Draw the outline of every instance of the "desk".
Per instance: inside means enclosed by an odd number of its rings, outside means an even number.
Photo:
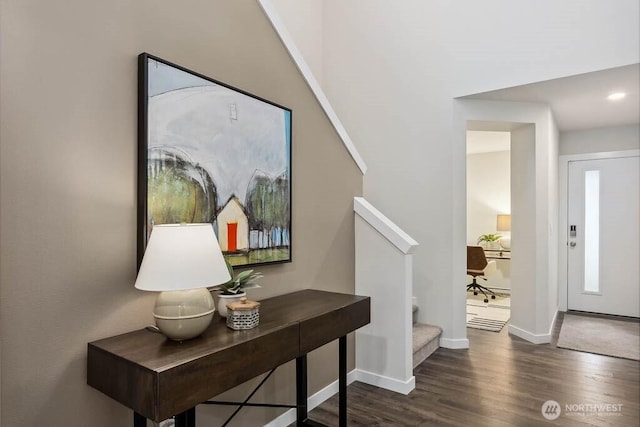
[[[494,274],[485,277],[490,281],[485,286],[497,292],[505,292],[510,293],[511,288],[510,271],[511,253],[510,249],[485,249],[485,255],[488,261],[495,263]]]
[[[306,353],[339,338],[339,396],[340,425],[346,427],[346,335],[370,322],[370,298],[316,290],[304,290],[261,301],[259,326],[251,330],[235,331],[227,328],[225,322],[216,313],[210,327],[199,337],[183,342],[172,341],[159,334],[143,329],[88,343],[87,383],[134,411],[134,427],[146,426],[146,418],[158,422],[176,415],[176,427],[195,427],[195,406],[258,375],[296,358],[296,404],[298,425],[307,425],[307,384]]]
[[[485,255],[487,259],[506,259],[510,260],[511,258],[510,249],[484,249]]]

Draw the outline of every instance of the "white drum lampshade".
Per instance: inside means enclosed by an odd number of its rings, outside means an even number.
[[[168,224],[154,226],[151,233],[135,284],[136,289],[148,291],[160,291],[154,309],[154,316],[158,329],[167,337],[174,340],[184,340],[196,337],[206,330],[210,323],[214,312],[213,300],[207,288],[228,282],[231,278],[211,224]]]
[[[510,245],[511,237],[510,239],[511,223],[511,214],[497,214],[497,231],[502,232],[509,232],[507,236],[501,238],[499,242],[501,247],[506,250],[510,249]]]
[[[496,229],[500,232],[504,232],[511,231],[511,215],[509,214],[498,214],[497,217],[497,225]]]

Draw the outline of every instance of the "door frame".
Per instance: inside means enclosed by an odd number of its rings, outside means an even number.
[[[570,161],[593,160],[631,157],[640,155],[640,149],[628,150],[564,155],[559,156],[559,195],[558,242],[558,309],[563,312],[567,312],[568,298],[568,243],[567,239],[568,231],[568,169]]]

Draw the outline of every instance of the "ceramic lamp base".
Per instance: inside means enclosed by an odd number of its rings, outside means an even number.
[[[171,291],[161,292],[157,298],[154,309],[154,316],[156,324],[161,333],[170,339],[180,341],[197,337],[205,331],[210,324],[214,313],[214,303],[210,293],[206,288],[180,291]]]

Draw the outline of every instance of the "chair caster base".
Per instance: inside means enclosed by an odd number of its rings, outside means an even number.
[[[489,301],[486,297],[484,300],[484,303],[488,303]]]

